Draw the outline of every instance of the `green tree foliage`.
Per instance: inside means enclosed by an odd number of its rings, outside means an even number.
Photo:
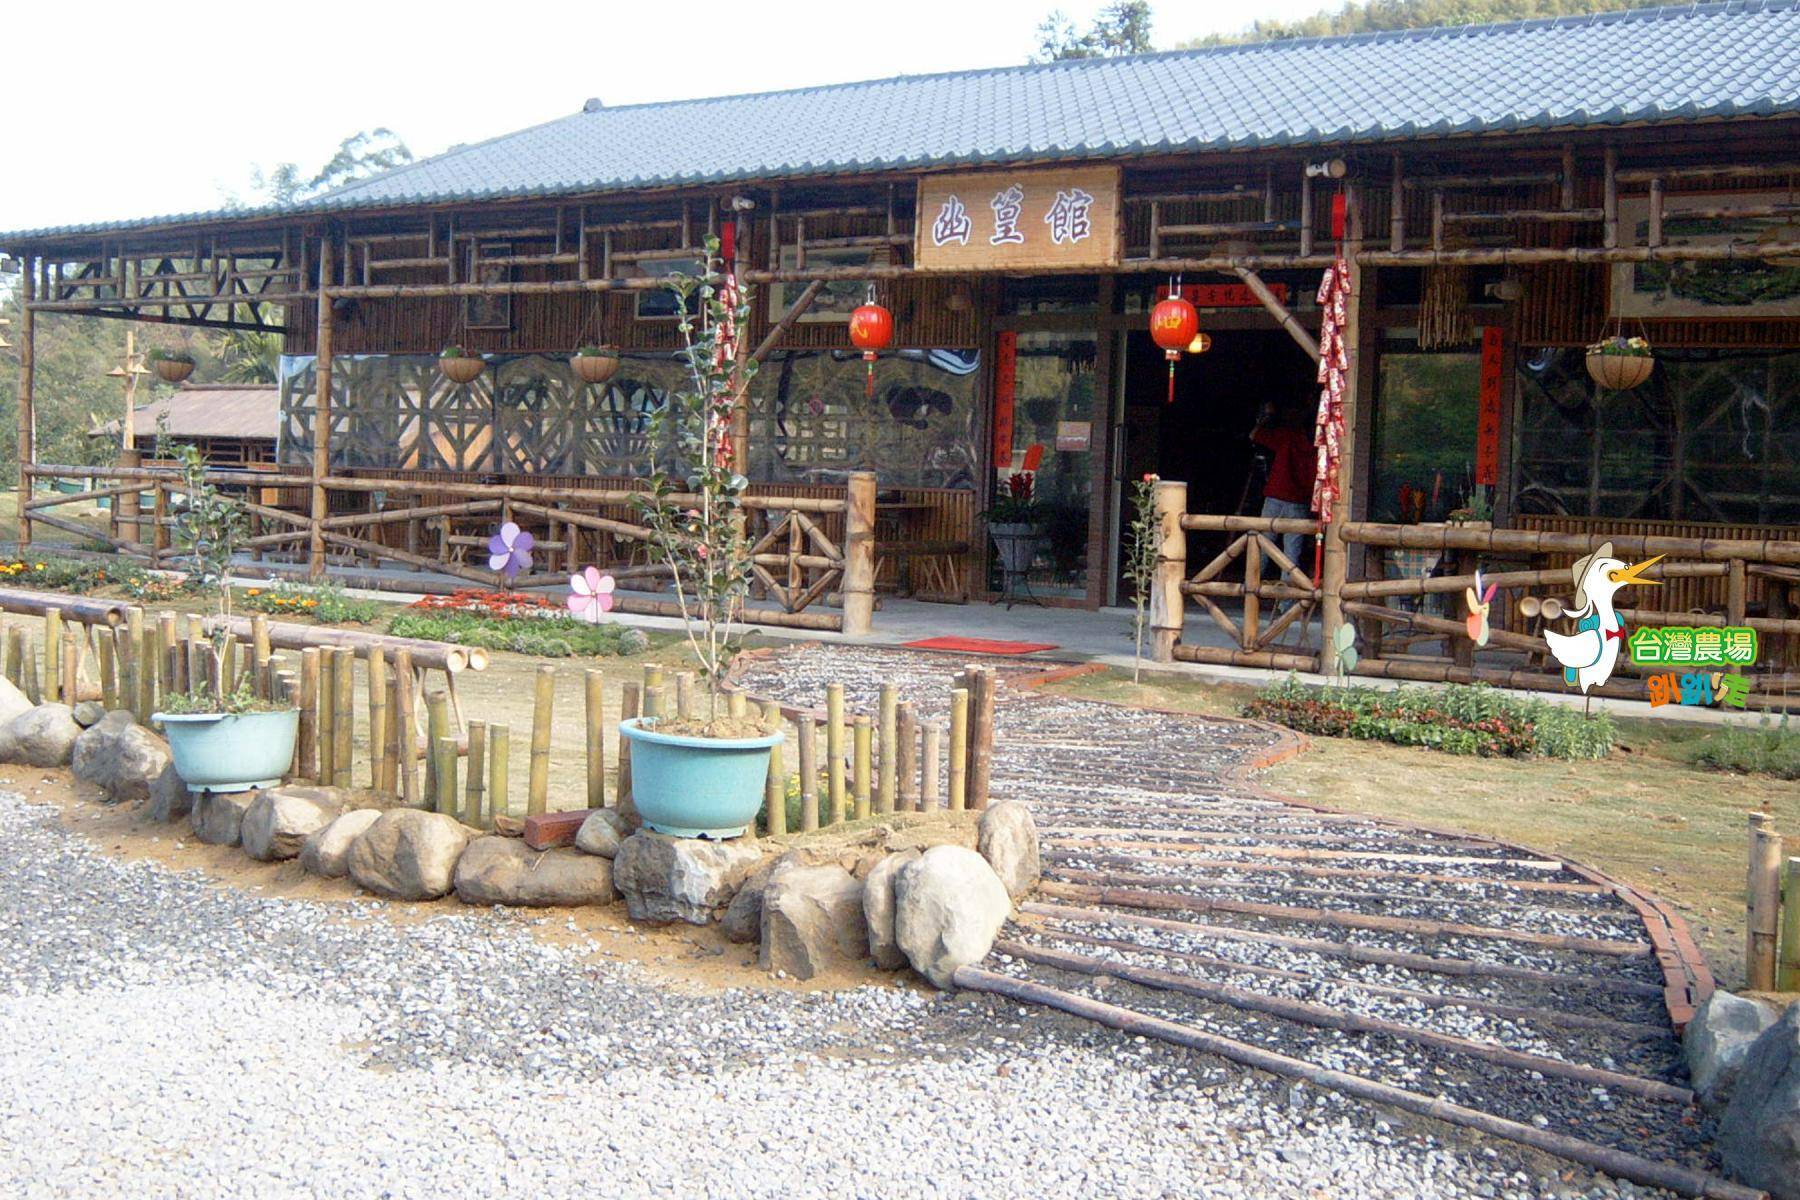
[[[1655,6],[1662,0],[1367,0],[1363,4],[1348,0],[1338,9],[1327,8],[1296,21],[1258,20],[1239,33],[1210,35],[1180,43],[1182,49],[1219,45],[1443,26],[1452,26],[1589,14]]]
[[[225,382],[248,384],[274,384],[279,382],[279,361],[283,347],[283,337],[280,333],[254,330],[231,330],[224,333],[219,346],[222,365],[220,379]]]
[[[1037,62],[1108,57],[1147,53],[1155,50],[1151,39],[1152,7],[1147,0],[1114,0],[1101,9],[1085,32],[1078,31],[1067,15],[1060,11],[1051,12],[1038,27],[1039,49],[1032,61]]]
[[[270,168],[252,167],[248,200],[233,196],[227,198],[234,204],[285,204],[309,198],[413,161],[414,156],[402,138],[383,126],[350,135],[342,140],[332,158],[311,174],[294,162],[281,162]]]

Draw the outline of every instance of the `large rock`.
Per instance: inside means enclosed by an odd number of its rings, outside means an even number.
[[[611,904],[616,897],[612,879],[612,864],[606,859],[563,847],[538,852],[520,839],[486,835],[471,842],[458,861],[453,881],[458,898],[466,903],[540,907]]]
[[[780,858],[766,860],[743,881],[720,920],[720,928],[728,940],[741,944],[760,942],[762,931],[763,898],[770,875],[781,866],[794,859],[791,853]]]
[[[341,878],[349,874],[348,857],[352,845],[381,815],[382,809],[364,808],[345,812],[306,838],[299,853],[299,863],[307,873],[326,878]]]
[[[0,761],[37,767],[61,767],[70,765],[75,742],[83,730],[74,720],[69,706],[58,703],[46,703],[33,707],[14,718],[0,735]]]
[[[679,838],[643,830],[623,840],[613,862],[614,885],[626,900],[631,919],[656,923],[685,922],[701,925],[717,920],[740,886],[763,858],[753,839],[736,839],[724,842]]]
[[[1686,1027],[1683,1049],[1693,1088],[1707,1107],[1721,1108],[1730,1097],[1752,1042],[1778,1018],[1774,1006],[1717,989],[1698,1009]]]
[[[0,676],[0,727],[4,726],[33,707],[32,703],[22,690],[4,678]]]
[[[865,879],[862,901],[870,950],[877,967],[886,970],[897,970],[907,965],[907,958],[897,942],[895,930],[895,902],[894,885],[900,871],[921,857],[922,853],[919,849],[911,849],[883,857]]]
[[[763,968],[772,972],[781,971],[797,979],[807,980],[834,967],[858,966],[867,957],[869,944],[863,909],[864,884],[839,865],[806,866],[794,863],[781,865],[770,875],[762,899],[762,936],[760,961]]]
[[[474,832],[449,816],[412,809],[387,810],[353,842],[348,858],[349,875],[358,885],[371,892],[396,899],[414,901],[437,899],[451,892],[456,865]]]
[[[592,811],[582,823],[573,842],[576,848],[588,854],[608,859],[614,859],[622,843],[632,832],[630,823],[617,809],[601,808]]]
[[[901,868],[894,883],[896,941],[913,968],[939,988],[950,989],[955,968],[984,959],[1011,910],[1010,898],[998,875],[979,853],[959,846],[941,845],[927,850],[919,859]]]
[[[77,724],[86,729],[97,725],[105,719],[108,711],[100,701],[88,700],[73,705],[72,715]]]
[[[259,861],[280,861],[298,857],[305,841],[313,834],[326,828],[340,814],[336,807],[311,794],[311,789],[276,787],[259,792],[246,811],[241,826],[241,845],[250,857]]]
[[[195,794],[190,815],[191,823],[196,839],[209,844],[233,846],[240,844],[243,817],[255,796],[255,792],[201,792]]]
[[[1718,1143],[1726,1170],[1740,1182],[1769,1191],[1776,1200],[1800,1200],[1800,1004],[1794,1004],[1750,1045],[1722,1120]]]
[[[1002,881],[1010,897],[1017,899],[1035,887],[1041,875],[1039,840],[1034,820],[1025,804],[1018,801],[1003,801],[983,811],[978,826],[978,850]]]
[[[154,784],[172,762],[167,746],[160,737],[137,723],[130,712],[120,710],[108,713],[96,724],[80,733],[74,741],[71,754],[71,767],[76,777],[99,788],[110,802],[137,802],[149,799]]]
[[[193,809],[194,795],[171,763],[167,765],[150,786],[150,801],[148,813],[151,820],[162,822],[172,822],[188,816]]]

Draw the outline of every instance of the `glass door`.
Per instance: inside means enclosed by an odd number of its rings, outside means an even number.
[[[1010,415],[1006,412],[1007,386],[1002,384],[999,419],[1011,421],[1010,456],[998,452],[1007,441],[996,438],[995,499],[1018,494],[1021,478],[1029,478],[1031,504],[1028,513],[1034,537],[1028,551],[1030,564],[1017,579],[995,578],[996,589],[1047,599],[1085,603],[1089,597],[1090,571],[1104,569],[1105,564],[1090,562],[1094,459],[1104,432],[1098,426],[1107,416],[1097,410],[1097,337],[1093,332],[1024,331],[1002,335],[1011,341]]]

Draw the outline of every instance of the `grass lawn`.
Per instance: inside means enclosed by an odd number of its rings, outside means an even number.
[[[89,500],[57,506],[49,511],[51,515],[93,530],[97,536],[107,534],[109,526],[109,513]],[[0,490],[0,541],[10,545],[16,542],[19,496],[16,489]],[[34,525],[32,541],[49,546],[78,546],[82,539],[66,531],[45,525]],[[105,547],[96,546],[88,548],[101,549]]]
[[[1766,804],[1789,839],[1789,854],[1800,854],[1800,783],[1697,766],[1688,758],[1712,729],[1673,721],[1621,720],[1615,753],[1607,760],[1576,762],[1542,759],[1479,758],[1342,738],[1314,738],[1311,750],[1262,774],[1261,782],[1276,793],[1348,810],[1468,830],[1550,851],[1584,862],[1663,897],[1681,908],[1724,986],[1742,985],[1743,894],[1749,810]],[[1067,694],[1223,716],[1236,715],[1254,691],[1242,685],[1216,684],[1189,678],[1156,678],[1134,686],[1125,672],[1079,676],[1052,687]]]

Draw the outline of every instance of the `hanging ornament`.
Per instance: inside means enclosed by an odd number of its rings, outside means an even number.
[[[876,302],[874,289],[871,284],[865,303],[853,311],[849,323],[849,334],[853,344],[862,351],[867,366],[865,395],[871,399],[874,394],[874,365],[878,352],[891,344],[893,336],[893,318],[891,312]]]
[[[1167,403],[1172,404],[1174,399],[1175,365],[1181,354],[1199,336],[1199,320],[1197,311],[1191,303],[1179,295],[1179,285],[1171,287],[1169,297],[1154,305],[1150,320],[1150,331],[1156,344],[1164,350],[1169,366]]]

